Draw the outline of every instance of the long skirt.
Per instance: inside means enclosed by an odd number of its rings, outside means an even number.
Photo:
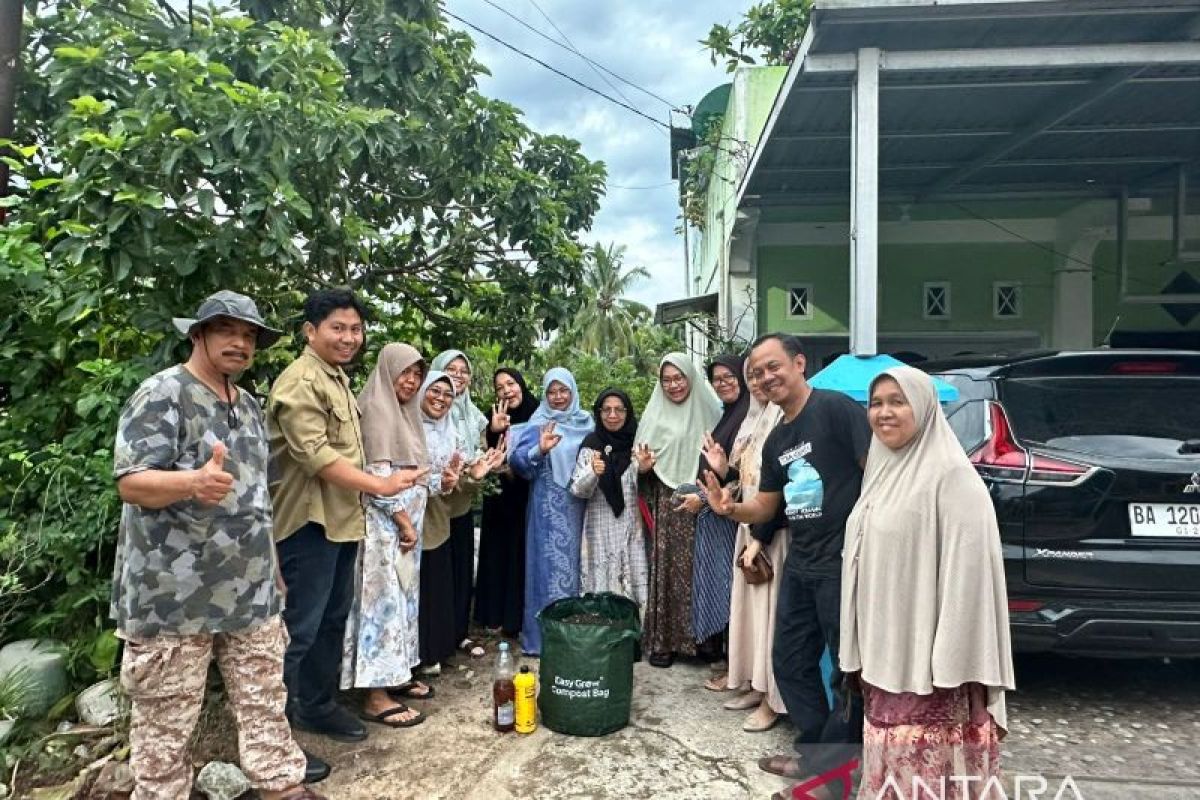
[[[895,694],[865,685],[865,709],[862,775],[858,799],[911,800],[928,795],[927,786],[935,796],[964,800],[998,800],[1004,795],[996,789],[1000,772],[999,729],[986,707],[986,690],[980,684],[968,684],[954,689],[938,689],[931,695]]]
[[[423,487],[414,487],[400,494],[398,499],[368,504],[366,511],[366,535],[358,547],[354,597],[345,632],[341,673],[341,688],[379,688],[403,685],[411,679],[411,669],[419,664],[419,633],[421,545],[406,553],[400,552],[398,530],[391,516],[392,511],[405,510],[419,535],[422,529],[428,491]],[[375,474],[387,473],[372,469]]]
[[[777,530],[770,544],[763,549],[776,574],[770,582],[753,585],[748,584],[736,562],[737,555],[751,540],[749,525],[739,525],[735,543],[731,593],[728,652],[728,685],[734,689],[749,681],[753,690],[765,693],[770,708],[778,714],[787,713],[775,680],[771,655],[781,572],[787,554],[789,534],[786,528]]]
[[[455,653],[458,642],[455,637],[453,578],[451,548],[448,542],[422,554],[422,568],[420,572],[420,614],[419,621],[421,662],[428,667],[446,660]]]
[[[693,631],[692,594],[694,555],[695,516],[684,511],[676,511],[673,507],[679,503],[672,490],[651,473],[646,480],[646,498],[654,521],[649,594],[644,628],[643,649],[650,654],[676,654],[692,656],[696,654],[696,638]]]
[[[453,629],[456,645],[467,637],[469,625],[475,562],[475,539],[474,514],[469,510],[467,514],[450,519],[450,545],[453,587],[453,612],[454,616]]]
[[[501,494],[486,497],[483,502],[478,560],[475,587],[474,620],[479,625],[490,628],[500,627],[507,636],[513,637],[520,631],[524,605],[525,563],[525,522],[529,491],[528,482],[516,476],[501,477]]]
[[[554,482],[549,459],[541,464],[532,485],[528,510],[526,554],[525,618],[521,630],[521,645],[526,654],[541,654],[541,631],[536,614],[555,600],[578,595],[580,587],[580,550],[585,503]]]
[[[729,623],[733,556],[738,524],[733,520],[715,515],[706,503],[697,516],[694,548],[693,605],[693,628],[697,641],[704,641],[725,630]]]

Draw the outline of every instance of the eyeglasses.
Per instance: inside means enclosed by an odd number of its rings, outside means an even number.
[[[453,397],[454,395],[453,391],[442,389],[429,389],[426,393],[427,395],[436,399],[448,399]]]
[[[469,369],[459,368],[445,368],[444,372],[449,375],[457,377],[469,377],[471,373]]]
[[[715,376],[711,379],[711,384],[733,384],[737,382],[737,377],[731,374]]]
[[[661,385],[665,387],[687,385],[687,378],[683,376],[677,376],[668,378],[666,377],[660,379]]]
[[[237,430],[240,426],[240,421],[235,408],[231,405],[227,405],[227,421],[228,427],[232,430]]]
[[[603,408],[599,411],[602,416],[625,416],[627,413],[626,409],[622,407],[623,408]]]

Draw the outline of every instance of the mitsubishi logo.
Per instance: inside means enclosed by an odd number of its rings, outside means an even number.
[[[1193,493],[1200,494],[1200,472],[1191,474],[1190,482],[1183,489],[1184,494],[1191,494]]]

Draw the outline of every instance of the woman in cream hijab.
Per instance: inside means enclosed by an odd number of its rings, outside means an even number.
[[[685,353],[668,353],[660,362],[658,382],[648,402],[635,435],[634,456],[643,479],[642,492],[649,509],[652,538],[651,573],[643,645],[649,652],[650,665],[669,668],[676,654],[696,655],[692,608],[695,514],[678,508],[681,500],[675,491],[682,485],[696,482],[698,469],[697,459],[705,434],[711,431],[721,415],[722,402]]]
[[[916,779],[935,786],[944,778],[972,776],[968,797],[987,797],[988,782],[999,773],[999,739],[1006,733],[1005,692],[1014,688],[1005,584],[997,522],[987,489],[969,462],[940,409],[932,378],[915,368],[899,367],[883,372],[871,385],[869,420],[874,435],[867,460],[861,496],[848,522],[843,562],[840,667],[863,691],[865,702],[863,774],[859,798],[879,796],[886,785],[898,786],[909,797]]]
[[[723,705],[728,710],[754,709],[742,726],[748,732],[761,732],[770,729],[786,710],[775,681],[771,655],[781,571],[786,558],[789,538],[785,517],[762,525],[775,527],[774,536],[763,551],[776,573],[770,581],[754,585],[749,584],[735,560],[732,573],[727,682],[729,688],[742,691]],[[751,398],[749,411],[735,440],[728,462],[740,473],[741,502],[749,501],[758,491],[761,475],[762,452],[766,439],[783,418],[782,408],[768,401],[755,376],[750,375],[747,362],[745,374]],[[736,560],[753,539],[750,525],[739,523],[734,548]]]

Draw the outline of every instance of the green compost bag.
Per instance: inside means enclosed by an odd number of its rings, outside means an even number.
[[[634,661],[639,657],[640,624],[637,604],[626,597],[610,592],[559,599],[537,614],[542,634],[539,705],[543,724],[552,730],[570,735],[597,736],[617,731],[628,724],[631,708]]]

